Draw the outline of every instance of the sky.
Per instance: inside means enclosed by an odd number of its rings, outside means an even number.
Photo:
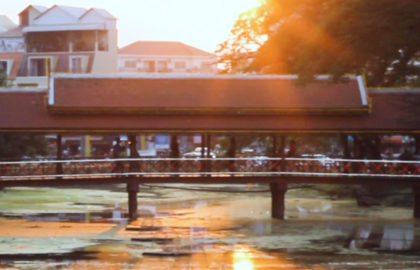
[[[227,39],[231,28],[241,12],[245,11],[258,5],[259,0],[32,0],[0,0],[1,5],[0,14],[7,15],[13,22],[18,23],[18,14],[29,5],[40,5],[50,7],[56,4],[70,6],[88,8],[94,7],[105,9],[117,18],[118,38],[119,48],[139,40],[162,40],[179,41],[213,53],[217,49],[217,45]]]

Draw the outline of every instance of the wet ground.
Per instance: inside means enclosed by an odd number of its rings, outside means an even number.
[[[232,269],[237,270],[266,269],[420,269],[420,223],[411,218],[412,208],[384,207],[358,208],[354,199],[331,199],[312,189],[292,189],[287,192],[286,205],[286,220],[282,221],[270,219],[270,194],[266,186],[247,185],[233,186],[140,185],[139,202],[139,218],[131,223],[126,220],[127,204],[126,186],[120,186],[83,189],[37,188],[8,188],[0,191],[0,269]]]

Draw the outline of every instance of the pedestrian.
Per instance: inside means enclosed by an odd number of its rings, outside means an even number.
[[[112,150],[111,157],[114,159],[118,159],[122,157],[123,157],[123,148],[121,144],[121,141],[119,137],[117,137],[114,142],[114,144]],[[115,165],[113,169],[112,168],[112,173],[122,173],[123,171],[123,165],[121,161],[115,161]]]
[[[295,157],[296,155],[296,142],[293,140],[291,140],[289,144],[289,149],[287,153],[287,157]]]

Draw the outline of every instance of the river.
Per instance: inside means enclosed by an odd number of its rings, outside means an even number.
[[[412,208],[379,206],[360,209],[353,198],[331,198],[311,189],[291,189],[286,194],[286,220],[275,220],[270,218],[270,207],[271,201],[267,186],[258,185],[141,185],[139,196],[139,218],[131,222],[126,220],[127,196],[124,185],[83,188],[6,188],[0,191],[0,269],[232,269],[236,270],[271,269],[420,269],[420,223],[412,218]]]

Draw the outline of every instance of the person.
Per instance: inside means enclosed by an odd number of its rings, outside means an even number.
[[[119,137],[118,136],[115,140],[112,150],[111,158],[118,159],[122,157],[123,155],[123,149],[121,145],[121,141]],[[112,173],[122,173],[123,171],[123,165],[121,161],[116,161],[115,164],[114,168],[112,169]]]
[[[140,156],[136,148],[137,142],[136,136],[134,135],[130,135],[129,138],[129,142],[130,158],[139,158]],[[140,169],[140,165],[139,161],[130,161],[129,166],[130,173],[131,172],[138,172]]]
[[[170,158],[179,158],[180,154],[179,148],[178,137],[177,135],[171,135],[170,140]],[[171,172],[178,172],[180,168],[180,163],[176,160],[171,160],[170,162],[170,166]],[[177,176],[176,174],[175,176]]]
[[[291,140],[289,144],[289,149],[287,153],[287,157],[292,157],[296,156],[296,142],[293,140]]]
[[[287,152],[286,157],[291,158],[296,157],[296,142],[293,140],[292,139],[289,143],[289,148]],[[287,167],[286,171],[287,170],[296,170],[296,169],[300,170],[301,163],[300,162],[292,161],[289,160],[284,162],[286,162],[285,168]]]
[[[229,171],[235,171],[235,162],[234,158],[236,157],[236,142],[235,137],[232,136],[230,139],[230,144],[228,149],[226,155],[228,158],[231,158],[231,160],[229,160],[228,165]]]

